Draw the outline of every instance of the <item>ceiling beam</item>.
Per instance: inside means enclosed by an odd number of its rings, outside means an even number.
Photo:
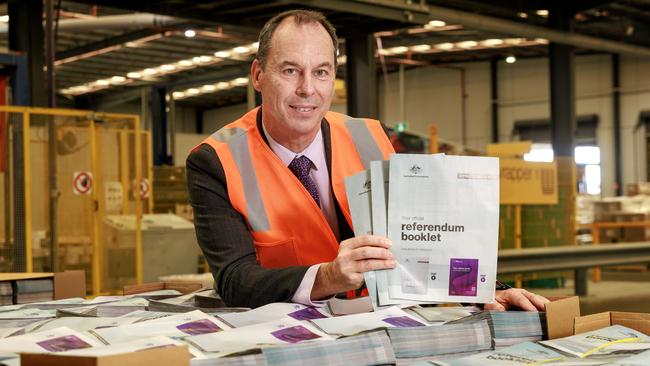
[[[516,35],[518,36],[532,38],[544,38],[556,43],[571,45],[580,48],[615,53],[639,56],[650,57],[650,47],[647,47],[621,42],[570,32],[556,30],[545,27],[483,15],[461,11],[439,6],[429,5],[431,18],[439,19],[451,23],[458,23],[467,27],[485,31]]]

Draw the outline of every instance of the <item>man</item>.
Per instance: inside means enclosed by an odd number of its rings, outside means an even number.
[[[333,98],[338,44],[334,28],[320,13],[298,10],[279,14],[266,24],[260,34],[258,53],[251,70],[252,84],[262,94],[263,104],[214,134],[193,150],[187,161],[188,183],[198,241],[212,269],[217,290],[229,306],[257,307],[272,302],[296,302],[313,305],[336,294],[357,290],[363,285],[363,272],[396,267],[388,238],[377,236],[353,237],[342,178],[364,169],[369,160],[386,159],[393,151],[379,121],[355,119],[328,111]],[[528,310],[543,308],[544,298],[519,289],[497,291],[497,302],[485,308],[505,309],[512,305]]]

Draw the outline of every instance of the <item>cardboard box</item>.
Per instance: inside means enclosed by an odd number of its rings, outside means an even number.
[[[21,366],[138,366],[145,365],[168,366],[190,366],[190,354],[186,345],[181,346],[156,348],[130,353],[106,356],[93,357],[67,356],[54,353],[44,354],[22,353],[20,357]]]
[[[179,282],[157,282],[153,283],[148,283],[140,285],[129,285],[123,287],[123,295],[131,295],[161,290],[176,290],[182,293],[182,294],[186,294],[202,289],[203,287],[201,283]]]
[[[575,319],[580,317],[580,310],[579,297],[575,296],[560,298],[549,298],[550,303],[545,304],[546,319],[547,325],[547,335],[548,339],[555,339],[574,335],[574,323]]]
[[[54,292],[54,299],[56,300],[74,297],[80,297],[84,298],[86,296],[85,273],[83,270],[75,270],[71,271],[51,273],[0,273],[0,281],[10,281],[36,279],[53,278]]]
[[[645,334],[650,334],[650,314],[646,313],[620,312],[604,312],[585,316],[577,317],[574,321],[574,334],[582,333],[595,330],[613,325],[621,325],[636,330]]]

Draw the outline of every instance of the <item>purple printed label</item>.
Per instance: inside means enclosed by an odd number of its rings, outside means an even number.
[[[477,296],[478,267],[479,259],[465,259],[451,258],[450,263],[449,290],[449,296]]]
[[[297,320],[307,320],[325,318],[327,317],[314,308],[310,307],[308,307],[288,314],[288,316],[289,316]]]
[[[203,319],[195,321],[186,323],[177,326],[176,328],[182,332],[191,335],[197,335],[209,333],[213,333],[221,331],[222,329],[208,319]]]
[[[286,328],[270,333],[275,337],[282,341],[290,343],[297,343],[303,341],[320,338],[320,336],[312,332],[306,328],[302,326],[295,326],[293,327]]]
[[[383,321],[394,326],[395,327],[408,327],[425,326],[425,324],[423,324],[407,316],[403,316],[399,317],[391,317],[383,319],[381,320]]]
[[[50,352],[60,352],[70,350],[88,348],[92,347],[91,345],[76,336],[72,335],[67,335],[69,336],[64,336],[50,339],[39,342],[37,344],[46,350]]]

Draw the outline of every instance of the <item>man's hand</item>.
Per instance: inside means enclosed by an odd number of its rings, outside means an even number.
[[[389,250],[391,243],[389,239],[382,236],[366,235],[345,240],[340,243],[338,254],[334,261],[322,264],[317,273],[311,295],[312,300],[320,299],[360,287],[364,280],[363,273],[369,271],[395,268],[396,263],[392,254]]]
[[[517,307],[525,311],[544,311],[544,304],[550,301],[544,297],[519,288],[513,288],[502,291],[496,291],[495,298],[495,302],[491,304],[486,304],[484,308],[486,310],[494,310],[503,311],[508,310],[514,307]]]

